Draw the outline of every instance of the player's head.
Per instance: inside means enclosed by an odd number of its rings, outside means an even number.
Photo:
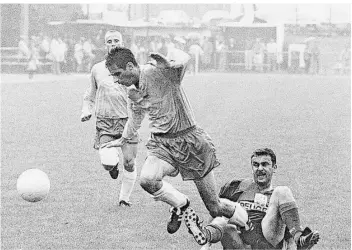
[[[106,58],[106,66],[110,72],[113,77],[114,81],[119,83],[128,87],[132,85],[138,85],[139,79],[139,67],[135,58],[130,49],[124,48],[114,47],[108,54]]]
[[[262,148],[260,149],[256,149],[253,153],[251,157],[251,162],[253,177],[255,182],[260,186],[264,188],[269,187],[271,183],[272,177],[274,172],[277,167],[276,162],[276,156],[272,149],[266,148]]]
[[[113,48],[117,47],[121,47],[123,46],[123,42],[121,33],[115,30],[110,30],[106,32],[105,37],[105,44],[108,51],[109,53]]]

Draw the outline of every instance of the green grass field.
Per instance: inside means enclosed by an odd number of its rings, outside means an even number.
[[[92,148],[95,130],[94,120],[84,123],[80,122],[82,96],[88,84],[88,76],[82,75],[61,76],[45,75],[37,76],[30,82],[25,75],[2,75],[1,88],[1,249],[196,249],[200,248],[187,232],[185,225],[174,235],[166,233],[166,225],[169,215],[167,205],[155,201],[137,185],[132,197],[133,208],[121,208],[116,205],[121,180],[112,180],[107,172],[100,166],[97,152]],[[351,139],[350,135],[351,121],[351,81],[350,77],[326,76],[279,75],[252,74],[215,74],[186,75],[183,85],[194,109],[197,121],[211,136],[217,148],[218,157],[222,164],[215,172],[219,187],[233,177],[251,177],[250,160],[251,151],[259,147],[270,147],[277,153],[278,168],[274,181],[274,185],[287,185],[291,187],[299,205],[302,224],[321,231],[321,241],[314,249],[351,249]],[[16,190],[16,179],[27,168],[39,168],[47,173],[51,181],[51,191],[46,199],[37,203],[29,203],[20,198]],[[179,176],[167,180],[191,198],[192,205],[202,218],[207,219],[208,214],[192,182],[182,182]],[[148,129],[146,121],[141,128],[142,142],[139,147],[137,165],[139,173],[146,155],[145,144],[148,137]],[[211,249],[221,249],[221,244],[216,244]]]

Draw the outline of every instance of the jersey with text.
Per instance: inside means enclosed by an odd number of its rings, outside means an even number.
[[[238,202],[247,212],[249,217],[252,222],[261,222],[265,215],[268,208],[270,199],[273,192],[272,190],[262,193],[260,191],[255,183],[252,179],[244,179],[242,180],[233,180],[229,182],[222,187],[220,191],[220,198],[225,198],[230,200],[234,202]]]

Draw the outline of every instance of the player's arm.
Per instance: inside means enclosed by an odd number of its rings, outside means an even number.
[[[151,53],[151,57],[157,62],[157,67],[160,68],[169,69],[173,70],[175,74],[173,74],[174,76],[175,77],[179,79],[180,84],[183,78],[188,64],[190,59],[190,55],[179,49],[174,48],[170,54],[166,57],[157,53]]]
[[[150,57],[156,61],[156,67],[163,69],[170,68],[170,63],[168,59],[164,56],[163,55],[156,52],[151,52],[149,55]]]
[[[150,57],[154,59],[157,63],[157,67],[162,68],[178,68],[187,66],[188,63],[190,59],[190,55],[179,49],[173,49],[173,53],[167,57],[155,52],[150,53]]]
[[[91,71],[90,78],[90,84],[85,93],[83,99],[82,111],[81,116],[81,120],[82,122],[87,121],[91,118],[92,114],[92,110],[94,106],[97,89],[97,85],[94,74],[95,71],[93,66]]]

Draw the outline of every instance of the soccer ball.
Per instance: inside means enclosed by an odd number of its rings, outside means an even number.
[[[48,195],[50,188],[50,181],[46,173],[38,169],[29,169],[25,171],[24,171],[19,177],[17,181],[17,190],[21,197],[25,200],[29,202],[37,202],[43,199]]]

